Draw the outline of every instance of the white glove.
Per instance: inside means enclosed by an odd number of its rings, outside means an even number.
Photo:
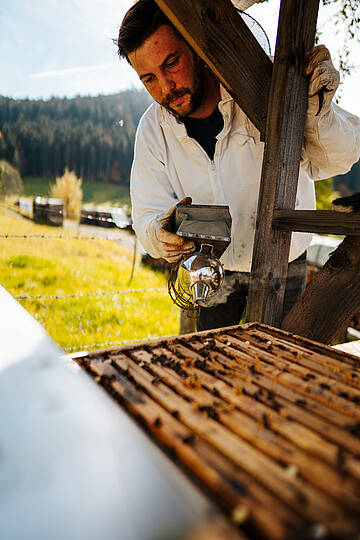
[[[333,65],[329,51],[324,45],[318,45],[307,52],[304,58],[306,65],[304,72],[306,76],[310,77],[308,93],[308,113],[316,116],[321,113],[321,116],[325,115],[330,109],[332,99],[338,87],[340,80],[339,73]]]
[[[171,224],[172,217],[176,208],[176,204],[166,212],[158,216],[153,226],[153,230],[154,238],[157,244],[157,250],[160,257],[165,259],[170,263],[175,263],[180,259],[183,254],[192,253],[195,249],[194,241],[186,240],[175,234],[167,230]],[[192,200],[189,196],[178,203],[179,204],[191,204]]]

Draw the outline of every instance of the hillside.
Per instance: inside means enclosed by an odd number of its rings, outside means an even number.
[[[17,167],[23,176],[50,177],[61,175],[66,166],[85,180],[108,181],[128,185],[135,131],[140,117],[151,101],[149,97],[144,91],[128,90],[115,95],[91,97],[78,97],[71,99],[63,99],[53,98],[47,101],[37,100],[20,100],[0,96],[0,158],[4,158]]]
[[[119,184],[128,186],[136,127],[141,116],[150,103],[150,98],[145,91],[128,90],[121,93],[107,96],[66,98],[53,98],[47,101],[39,100],[21,100],[0,96],[0,159],[5,159],[17,168],[23,177],[31,177],[52,179],[62,174],[66,166],[84,180],[84,188],[87,181]],[[343,195],[360,191],[360,163],[356,163],[348,174],[335,177],[333,188]]]
[[[351,170],[345,175],[339,175],[335,177],[333,185],[334,189],[344,196],[347,196],[354,193],[360,192],[360,162],[356,162],[353,166]]]

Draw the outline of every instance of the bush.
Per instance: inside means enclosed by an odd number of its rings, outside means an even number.
[[[11,165],[5,160],[0,160],[0,198],[3,199],[11,195],[18,195],[22,192],[23,188],[22,180],[18,171]]]
[[[58,198],[63,200],[66,217],[79,221],[81,205],[83,196],[81,185],[82,185],[82,179],[77,177],[75,173],[65,168],[63,176],[56,178],[56,184],[50,186],[50,192],[52,197]]]
[[[315,182],[316,204],[316,208],[319,210],[330,210],[332,207],[332,201],[338,197],[340,197],[340,194],[334,190],[333,185],[333,179],[331,178]]]

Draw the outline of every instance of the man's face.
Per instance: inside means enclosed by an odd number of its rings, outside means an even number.
[[[203,73],[204,69],[197,56],[193,54],[191,50],[183,39],[174,32],[170,26],[162,25],[137,49],[128,55],[130,62],[153,99],[180,117],[190,116],[198,109],[204,97]]]

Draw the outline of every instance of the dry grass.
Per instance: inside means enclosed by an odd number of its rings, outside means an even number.
[[[65,168],[63,176],[56,178],[56,183],[50,187],[51,196],[60,199],[64,200],[65,213],[66,217],[79,221],[81,206],[83,195],[81,186],[82,184],[82,179],[77,177],[75,173]]]

